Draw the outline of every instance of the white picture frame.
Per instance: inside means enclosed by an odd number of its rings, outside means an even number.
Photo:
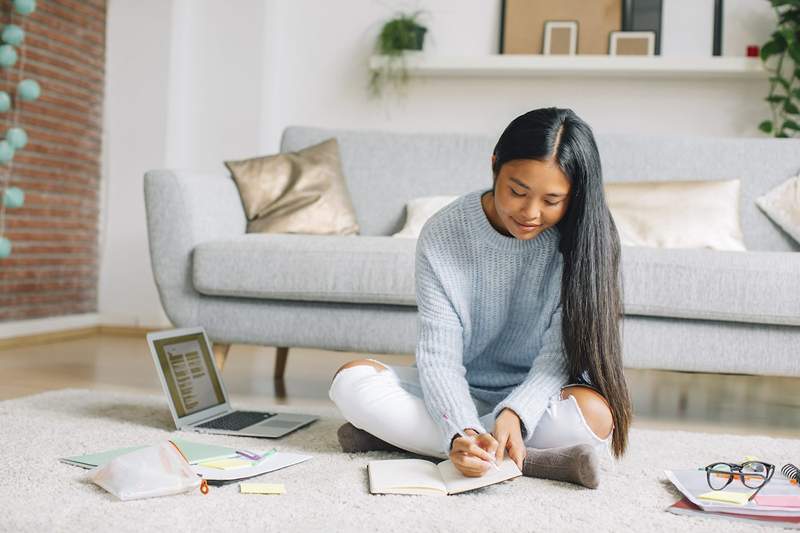
[[[545,21],[544,26],[544,38],[542,50],[543,55],[577,55],[578,21]],[[558,53],[554,54],[552,51],[552,32],[556,29],[566,29],[570,31],[569,40],[569,51],[565,54]]]
[[[619,42],[622,40],[645,40],[646,44],[646,54],[638,54],[636,55],[650,56],[655,56],[655,37],[656,35],[654,31],[615,31],[610,33],[609,51],[609,55],[619,55]],[[622,54],[625,55],[634,55],[632,54]]]

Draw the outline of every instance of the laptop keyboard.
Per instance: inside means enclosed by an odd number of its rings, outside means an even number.
[[[201,428],[228,430],[237,431],[265,420],[275,415],[275,413],[240,411],[236,411],[199,425],[195,426]]]

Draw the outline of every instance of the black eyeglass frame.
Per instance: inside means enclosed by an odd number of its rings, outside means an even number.
[[[751,502],[758,493],[772,478],[776,467],[772,464],[761,461],[747,461],[741,464],[718,462],[706,466],[705,469],[707,476],[707,483],[712,490],[722,490],[732,483],[735,477],[739,477],[745,487],[756,490],[747,500]],[[711,474],[728,475],[728,480],[722,487],[716,488],[711,484]],[[742,469],[747,465],[761,465],[765,467],[766,475],[755,472],[742,473]],[[756,487],[752,487],[745,482],[745,477],[756,477],[763,480],[760,485]],[[725,465],[731,469],[729,471],[713,470],[717,465]]]

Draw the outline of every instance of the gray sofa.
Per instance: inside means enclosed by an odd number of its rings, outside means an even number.
[[[152,267],[163,307],[176,327],[204,325],[222,364],[229,345],[241,343],[280,347],[275,377],[282,377],[289,346],[369,353],[414,353],[416,337],[414,274],[415,240],[389,237],[403,226],[405,203],[412,198],[433,195],[455,195],[491,186],[489,160],[495,141],[494,137],[456,134],[407,134],[378,131],[336,130],[293,126],[283,131],[281,151],[293,151],[335,136],[339,142],[344,172],[362,232],[356,236],[327,236],[245,233],[246,220],[237,189],[227,172],[207,173],[167,169],[147,171],[144,182]],[[753,200],[800,170],[800,139],[732,139],[622,135],[597,135],[606,180],[742,179],[741,218],[747,252],[623,247],[622,264],[624,291],[624,363],[629,367],[692,371],[800,376],[800,247],[757,208]]]

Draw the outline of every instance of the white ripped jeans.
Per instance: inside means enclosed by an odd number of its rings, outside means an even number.
[[[346,368],[335,375],[329,389],[329,396],[350,423],[390,444],[417,454],[445,459],[449,458],[449,450],[442,450],[439,429],[427,410],[423,398],[417,367],[386,365],[374,359],[368,359],[385,367],[388,371],[381,371],[370,365],[359,365]],[[610,436],[604,440],[594,434],[586,422],[574,397],[562,399],[558,393],[551,398],[543,415],[535,429],[525,442],[526,447],[539,448],[551,448],[586,443],[594,446],[597,451],[610,456]],[[490,432],[494,426],[493,406],[473,397],[481,423]]]

